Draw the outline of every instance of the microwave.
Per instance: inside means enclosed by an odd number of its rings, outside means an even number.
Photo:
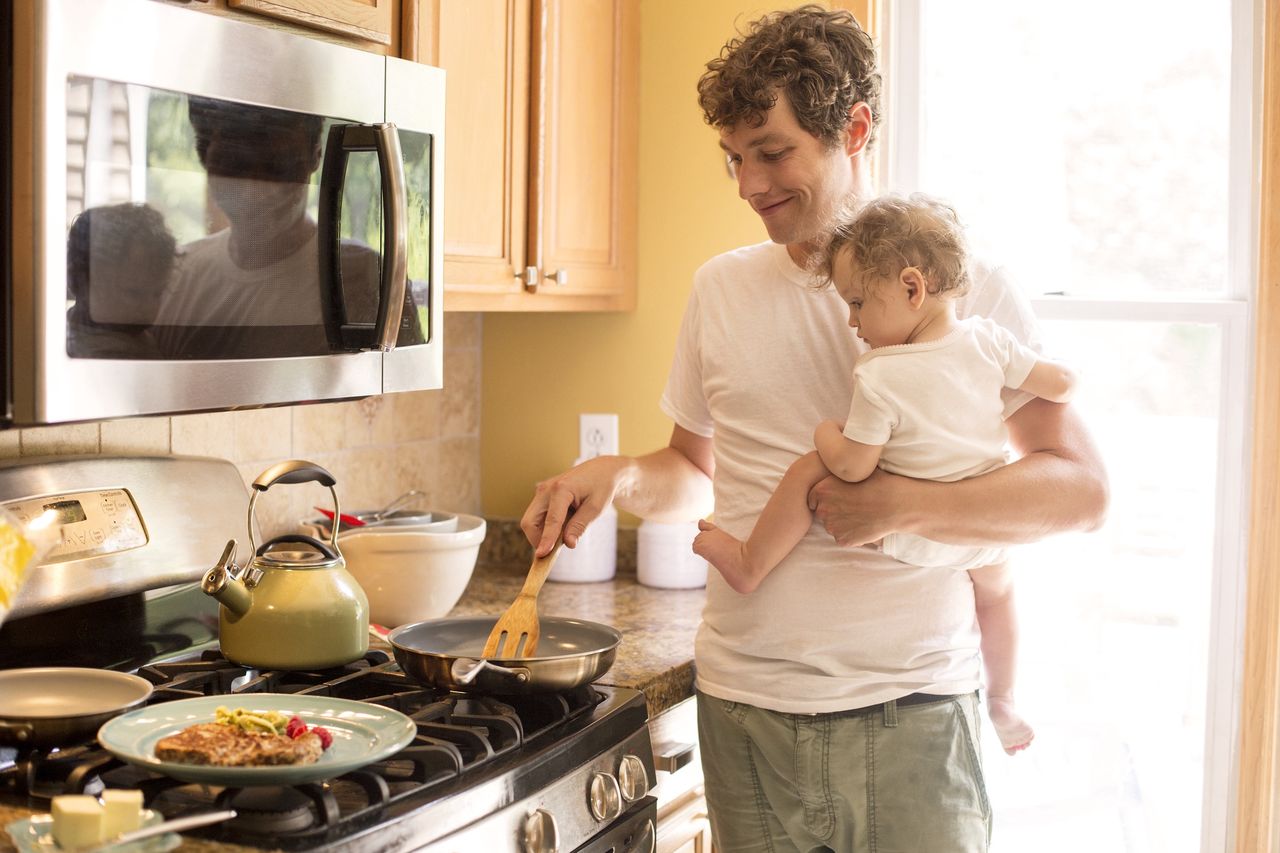
[[[151,0],[0,0],[0,66],[4,128],[0,132],[0,254],[3,258],[0,386],[5,427],[342,399],[442,387],[443,359],[442,239],[444,71]]]

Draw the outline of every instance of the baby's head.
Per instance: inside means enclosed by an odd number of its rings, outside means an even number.
[[[877,308],[909,314],[932,300],[947,301],[963,294],[969,286],[968,257],[963,230],[953,207],[920,193],[907,196],[887,195],[868,202],[851,218],[838,225],[817,261],[825,284],[832,283],[853,309],[862,310],[863,302],[877,301]],[[906,342],[893,339],[897,332],[910,326],[889,322],[888,339],[877,343],[863,335],[873,347]],[[851,325],[857,325],[857,311],[851,309]]]

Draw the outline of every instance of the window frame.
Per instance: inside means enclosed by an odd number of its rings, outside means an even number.
[[[1231,0],[1232,41],[1228,199],[1227,289],[1221,297],[1181,298],[1169,295],[1111,300],[1054,295],[1031,299],[1040,320],[1087,320],[1210,324],[1220,328],[1221,351],[1214,557],[1206,695],[1201,850],[1277,853],[1275,815],[1280,813],[1277,748],[1280,737],[1280,604],[1280,537],[1264,532],[1280,529],[1280,476],[1251,478],[1252,468],[1280,458],[1280,366],[1280,325],[1280,296],[1270,296],[1263,282],[1280,282],[1280,212],[1267,210],[1262,199],[1280,204],[1280,0]],[[874,169],[880,190],[919,186],[923,105],[920,43],[924,0],[893,0],[879,14],[886,124]],[[1254,400],[1269,400],[1277,404],[1254,412]],[[1264,97],[1268,125],[1262,127]],[[1258,27],[1265,10],[1267,28]],[[1261,756],[1242,762],[1239,756]]]

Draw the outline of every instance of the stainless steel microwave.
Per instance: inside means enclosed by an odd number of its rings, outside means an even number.
[[[438,69],[148,0],[0,0],[0,71],[3,75],[0,250],[3,261],[3,427],[340,399],[442,386],[442,240],[444,73]]]

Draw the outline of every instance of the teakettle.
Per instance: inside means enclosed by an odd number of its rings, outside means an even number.
[[[257,547],[255,537],[255,503],[275,483],[318,482],[332,491],[335,517],[340,513],[334,477],[321,466],[302,460],[290,460],[270,467],[254,481],[248,511],[248,528],[252,557],[243,568],[235,563],[236,541],[231,539],[217,564],[202,578],[202,590],[220,601],[220,642],[222,653],[231,661],[254,668],[295,670],[338,666],[360,658],[368,649],[369,607],[365,592],[347,570],[334,533],[327,544],[310,536],[295,534],[279,536]],[[288,544],[302,547],[281,550],[276,547]]]

